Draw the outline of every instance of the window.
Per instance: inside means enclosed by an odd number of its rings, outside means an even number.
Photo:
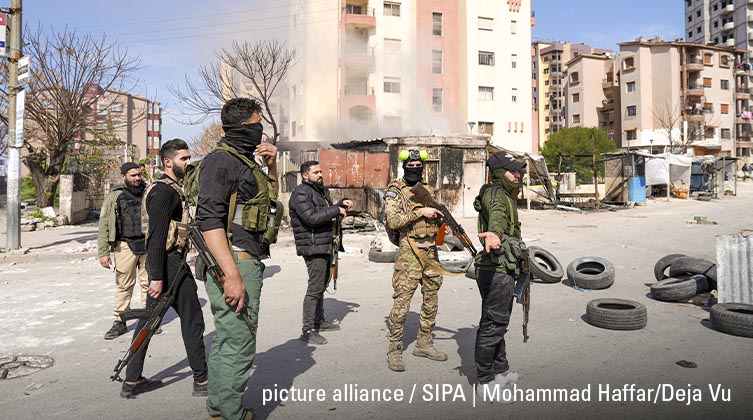
[[[570,84],[578,84],[579,82],[579,73],[577,72],[573,72],[570,76]]]
[[[713,104],[708,102],[705,102],[703,105],[703,111],[707,113],[713,113]]]
[[[689,15],[688,18],[688,22],[692,22],[692,15]]]
[[[400,93],[400,78],[385,77],[384,82],[384,92],[387,93]]]
[[[572,94],[572,102],[574,103],[578,103],[580,100],[580,95],[579,93],[576,93]]]
[[[723,79],[721,80],[720,81],[721,89],[724,90],[729,90],[729,80],[725,80]]]
[[[440,36],[442,36],[442,13],[439,13],[436,12],[432,13],[432,31],[433,35]]]
[[[385,38],[384,41],[384,54],[401,54],[401,40],[397,39]]]
[[[517,21],[513,20],[512,19],[511,24],[510,31],[512,35],[516,34],[517,30]]]
[[[637,133],[635,129],[631,129],[633,130],[626,130],[626,139],[629,141],[638,139],[637,138]]]
[[[347,6],[346,4],[346,14],[351,14],[360,15],[365,14],[363,10],[363,6],[357,5],[352,5],[348,4]]]
[[[703,80],[703,87],[706,88],[711,88],[712,86],[712,79],[708,77],[704,77]]]
[[[626,57],[623,62],[624,71],[625,70],[630,70],[634,69],[635,66],[634,61],[634,57]]]
[[[727,55],[721,55],[720,60],[720,66],[725,67],[730,67],[731,63],[731,57]]]
[[[511,91],[511,99],[512,103],[517,103],[517,97],[518,93],[517,92],[517,88],[512,88]]]
[[[637,111],[636,106],[627,106],[627,116],[635,116],[637,115]]]
[[[432,73],[435,74],[442,74],[442,51],[440,50],[433,50],[432,53]]]
[[[291,121],[291,136],[295,137],[297,134],[297,132],[296,121]]]
[[[484,31],[493,31],[494,22],[493,18],[482,17],[478,17],[478,29]]]
[[[481,86],[479,86],[479,101],[493,101],[494,99],[494,94],[493,96],[494,89],[493,87]]]
[[[580,124],[580,114],[574,114],[572,117],[572,123],[575,124]]]
[[[703,57],[703,64],[706,65],[713,65],[713,54],[709,53],[705,53]]]
[[[433,88],[432,91],[432,107],[433,111],[438,112],[442,112],[443,92],[444,91],[440,88]]]
[[[626,84],[627,90],[627,92],[635,92],[636,88],[635,86],[635,82],[629,82]]]
[[[701,10],[698,10],[696,13],[696,17],[701,17]]]
[[[384,7],[383,12],[384,16],[392,16],[399,17],[400,15],[400,4],[396,3],[384,2]]]
[[[692,30],[688,32],[688,38],[690,38],[694,35],[693,34]]]
[[[721,138],[724,139],[730,139],[731,137],[731,130],[729,129],[723,129],[725,128],[721,129]]]
[[[707,127],[705,130],[705,138],[708,139],[713,139],[715,136],[715,128],[713,127]]]
[[[478,125],[478,130],[480,134],[484,134],[493,135],[493,122],[479,122]]]
[[[511,68],[513,68],[513,69],[517,67],[517,54],[512,54],[511,57]]]
[[[111,106],[110,110],[113,112],[123,112],[123,104],[121,103],[113,103]]]
[[[715,20],[713,26],[714,28],[718,28],[719,26],[719,21],[717,20]]]
[[[721,114],[729,114],[729,104],[720,104],[720,110]]]
[[[484,65],[493,66],[495,65],[494,54],[493,52],[489,52],[479,51],[479,65]]]

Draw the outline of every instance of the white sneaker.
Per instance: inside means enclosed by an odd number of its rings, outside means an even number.
[[[519,376],[518,373],[510,370],[500,373],[495,375],[494,381],[502,388],[513,384],[517,381]]]
[[[485,401],[485,395],[492,396],[496,385],[497,384],[493,381],[486,383],[481,383],[477,384],[476,389],[476,393],[477,397],[483,401]]]
[[[503,393],[502,393],[505,387],[499,385],[494,381],[482,384],[480,382],[476,387],[476,394],[480,402],[510,404],[514,402],[513,398],[506,399]],[[498,388],[498,393],[495,393],[495,388]]]

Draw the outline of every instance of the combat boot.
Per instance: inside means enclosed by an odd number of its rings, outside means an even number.
[[[419,334],[417,338],[416,345],[413,352],[413,356],[424,357],[437,361],[444,361],[448,360],[448,356],[444,353],[438,350],[434,347],[431,335],[425,335]]]
[[[388,349],[387,357],[387,361],[388,367],[391,371],[401,372],[405,371],[405,368],[402,354],[403,350],[403,346],[402,342],[394,341],[390,341]]]

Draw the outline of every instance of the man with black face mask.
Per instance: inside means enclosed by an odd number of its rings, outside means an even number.
[[[386,208],[385,213],[388,228],[399,233],[399,248],[392,281],[394,291],[393,295],[394,303],[388,319],[388,343],[387,364],[389,369],[400,372],[405,370],[402,354],[404,325],[410,306],[410,302],[414,293],[420,283],[423,300],[420,315],[420,326],[413,355],[437,361],[447,361],[447,355],[434,347],[432,336],[438,305],[438,292],[442,283],[442,276],[428,267],[423,266],[421,259],[439,264],[436,255],[435,239],[440,225],[438,218],[444,215],[438,210],[424,205],[412,199],[411,187],[423,179],[424,162],[428,157],[427,151],[409,150],[400,152],[400,159],[403,163],[404,177],[391,182],[385,195]],[[431,192],[430,187],[425,187]]]
[[[104,200],[100,215],[98,234],[98,251],[101,267],[109,269],[115,264],[117,290],[115,296],[115,306],[113,312],[115,320],[111,328],[103,337],[108,341],[128,332],[126,325],[120,318],[120,312],[130,309],[130,304],[137,276],[140,284],[142,305],[146,305],[148,282],[146,267],[146,257],[145,236],[141,229],[141,208],[144,189],[139,163],[127,162],[120,167],[123,184],[114,188]],[[109,257],[112,251],[113,257]]]

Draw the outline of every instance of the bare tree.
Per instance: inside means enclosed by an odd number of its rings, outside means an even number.
[[[96,130],[106,123],[109,108],[115,99],[108,100],[107,93],[112,90],[128,91],[138,83],[130,77],[138,68],[139,60],[118,47],[116,43],[109,43],[105,37],[97,38],[89,34],[81,35],[69,29],[59,32],[39,26],[36,31],[26,30],[26,51],[31,57],[29,84],[25,106],[24,143],[26,151],[23,161],[30,170],[33,182],[37,189],[37,206],[51,206],[61,173],[66,161],[66,155],[74,150],[77,141],[96,137]],[[0,96],[7,98],[7,85],[1,85]],[[123,124],[128,122],[112,119],[115,124]]]
[[[278,86],[285,76],[294,57],[292,53],[286,48],[285,43],[274,40],[265,40],[252,44],[247,42],[241,43],[234,42],[231,48],[224,48],[215,52],[218,62],[199,67],[199,78],[195,81],[186,75],[184,89],[174,85],[169,86],[170,92],[181,102],[183,113],[189,116],[188,123],[193,124],[201,123],[218,114],[224,102],[234,97],[247,96],[259,101],[264,109],[262,119],[272,127],[273,133],[271,143],[276,143],[280,133],[277,121],[271,107],[271,100]],[[242,89],[239,84],[244,81],[248,81],[254,89]]]
[[[652,115],[655,123],[660,129],[666,137],[672,151],[680,147],[682,140],[682,134],[678,138],[675,134],[677,130],[681,130],[683,118],[680,111],[680,107],[679,102],[673,109],[670,105],[668,101],[665,101],[664,106],[657,109],[652,109]]]
[[[221,139],[223,135],[222,125],[218,121],[205,127],[200,135],[196,136],[190,143],[190,149],[192,158],[202,158],[214,150],[216,145]]]

